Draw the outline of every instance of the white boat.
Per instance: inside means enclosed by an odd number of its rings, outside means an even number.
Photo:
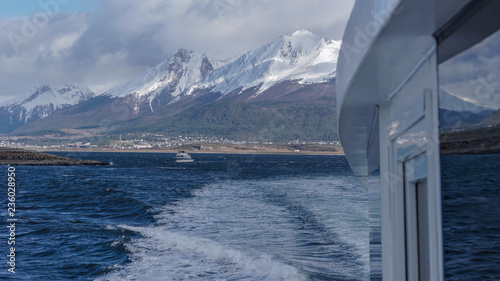
[[[178,151],[178,152],[175,157],[175,161],[178,163],[189,163],[194,162],[194,158],[193,160],[190,155],[184,151]]]
[[[354,173],[366,185],[370,195],[370,215],[374,222],[370,243],[371,251],[371,279],[396,281],[407,280],[444,280],[443,249],[443,230],[441,214],[441,195],[439,117],[438,104],[439,83],[438,65],[474,45],[500,29],[500,0],[377,0],[371,1],[357,0],[346,28],[338,61],[337,94],[339,134],[346,157]],[[470,99],[476,98],[471,91]]]

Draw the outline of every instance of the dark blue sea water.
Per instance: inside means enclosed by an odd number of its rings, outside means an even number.
[[[366,190],[353,177],[344,156],[238,155],[194,154],[195,163],[176,164],[172,154],[121,153],[59,153],[64,156],[112,162],[111,166],[93,167],[16,167],[16,218],[16,274],[9,273],[4,261],[0,278],[10,280],[293,280],[365,280],[369,277],[368,238],[368,211]],[[8,251],[8,232],[5,228],[0,235],[0,250],[4,258]],[[7,210],[7,196],[2,192],[2,212],[5,223]],[[1,166],[1,181],[6,182],[7,166]]]
[[[442,176],[444,260],[445,280],[500,280],[500,155],[450,155],[442,157]]]

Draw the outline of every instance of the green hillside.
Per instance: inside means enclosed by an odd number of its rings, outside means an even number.
[[[141,132],[160,133],[166,135],[214,136],[237,140],[260,141],[273,141],[282,142],[290,140],[320,140],[329,141],[338,139],[336,125],[336,115],[333,104],[281,104],[267,107],[248,103],[223,101],[201,106],[195,106],[171,117],[165,117],[145,125],[139,125],[139,121],[131,121],[124,127],[118,129],[115,133]]]

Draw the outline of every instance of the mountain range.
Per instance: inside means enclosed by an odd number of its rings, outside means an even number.
[[[312,139],[325,137],[336,139],[335,88],[336,64],[341,42],[318,36],[306,30],[300,30],[288,36],[282,36],[267,44],[237,57],[224,58],[219,54],[215,56],[183,49],[177,51],[160,63],[132,80],[98,95],[93,95],[67,106],[56,106],[40,98],[38,107],[55,109],[45,114],[34,114],[29,118],[22,118],[11,110],[14,104],[22,111],[29,112],[29,105],[19,101],[7,101],[0,109],[6,112],[1,116],[10,120],[10,126],[1,128],[1,132],[16,135],[53,133],[59,131],[91,131],[100,133],[157,132],[168,134],[186,134],[227,136],[242,139],[268,140],[289,138]],[[54,91],[46,91],[47,85],[34,90],[33,95],[43,96]],[[313,133],[315,129],[323,130],[319,133]]]
[[[282,36],[271,42],[240,56],[215,55],[180,49],[154,67],[133,79],[98,95],[84,87],[66,86],[56,89],[48,85],[37,87],[24,96],[0,104],[0,133],[15,135],[71,133],[121,134],[142,132],[159,133],[167,135],[193,135],[226,137],[234,139],[264,141],[305,140],[337,140],[335,85],[337,60],[341,42],[318,36],[306,30],[299,30],[290,35]],[[457,112],[469,112],[482,120],[489,112],[466,102],[448,93],[441,93],[442,105],[442,116],[446,117]]]
[[[96,94],[86,87],[77,87],[72,85],[68,85],[55,89],[48,85],[42,85],[35,88],[26,94],[17,97],[13,99],[0,104],[0,133],[8,133],[23,125],[48,116],[55,112],[56,110],[66,108],[81,103],[94,97]]]
[[[494,110],[468,102],[444,90],[441,90],[439,96],[439,104],[440,126],[446,129],[461,129],[469,127],[478,126],[483,125],[483,120],[493,114]]]

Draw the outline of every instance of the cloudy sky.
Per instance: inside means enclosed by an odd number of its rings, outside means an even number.
[[[180,47],[197,51],[219,52],[245,52],[269,42],[282,35],[290,34],[299,29],[306,28],[318,35],[341,40],[354,0],[254,0],[250,1],[236,0],[28,0],[18,1],[0,0],[0,102],[26,92],[44,82],[57,87],[64,84],[73,84],[87,86],[97,93],[101,93],[138,75],[166,58]]]
[[[442,89],[453,95],[480,106],[495,110],[500,109],[500,58],[499,54],[500,46],[500,32],[499,30],[478,44],[439,65],[439,81]]]

